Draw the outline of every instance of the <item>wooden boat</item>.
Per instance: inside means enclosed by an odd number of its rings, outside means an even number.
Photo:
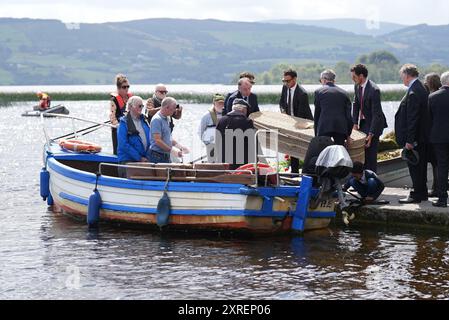
[[[410,175],[408,166],[406,161],[401,158],[400,153],[401,150],[397,150],[398,156],[396,156],[391,159],[380,161],[378,163],[378,168],[377,173],[380,179],[384,182],[385,186],[389,187],[396,188],[412,187],[413,185]],[[428,183],[429,187],[433,182],[433,174],[431,166],[429,164],[427,173]]]
[[[304,160],[311,140],[315,137],[314,128],[314,123],[312,121],[291,116],[277,112],[267,111],[253,113],[249,116],[253,121],[256,129],[262,129],[279,130],[279,152]],[[348,151],[353,161],[359,161],[364,162],[365,152],[365,143],[366,135],[361,132],[353,130],[351,137],[354,140]]]
[[[27,111],[23,113],[22,112],[22,116],[33,117],[40,117],[42,114],[45,118],[46,117],[50,114],[61,114],[68,115],[69,111],[65,106],[61,105],[57,105],[55,106],[43,111],[39,110],[39,106],[34,106],[32,111]]]
[[[300,232],[317,229],[326,228],[335,215],[334,200],[325,202],[315,209],[309,209],[309,200],[318,194],[318,190],[312,187],[312,177],[303,177],[299,185],[288,186],[279,184],[275,185],[256,185],[254,174],[234,175],[225,166],[220,168],[215,165],[190,166],[180,167],[145,164],[126,165],[126,178],[119,177],[117,157],[109,154],[84,154],[71,152],[61,149],[57,142],[49,140],[45,146],[45,168],[41,173],[41,195],[54,210],[85,219],[89,215],[90,197],[97,184],[101,200],[99,208],[99,217],[100,221],[157,227],[159,214],[158,204],[166,189],[171,203],[170,212],[166,228],[173,230],[223,230],[256,234],[275,234],[295,231]]]

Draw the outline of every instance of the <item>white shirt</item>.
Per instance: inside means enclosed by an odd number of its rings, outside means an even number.
[[[291,108],[290,112],[291,116],[294,116],[294,112],[293,101],[296,89],[297,89],[298,85],[296,85],[292,88],[291,88],[286,89],[291,91],[290,92],[290,100],[287,99],[287,104],[289,100],[290,102],[291,100]],[[288,91],[287,91],[287,95],[288,95]]]

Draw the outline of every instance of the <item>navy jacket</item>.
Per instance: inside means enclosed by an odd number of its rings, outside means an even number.
[[[430,116],[428,108],[428,92],[420,80],[416,80],[401,101],[400,106],[395,116],[395,126],[396,140],[400,147],[404,147],[406,143],[412,144],[416,143],[427,143],[429,139],[430,127]]]
[[[431,127],[430,138],[430,142],[436,144],[444,144],[449,143],[449,87],[444,87],[429,96],[429,106]]]
[[[371,133],[376,137],[380,137],[382,135],[384,128],[388,127],[385,115],[384,115],[381,104],[381,95],[380,90],[376,84],[370,80],[368,80],[365,89],[363,97],[364,98],[363,105],[364,125],[361,126],[360,130],[367,134],[367,135]],[[359,94],[360,86],[356,84],[355,89],[355,96],[353,104],[353,108],[352,117],[354,124],[359,124],[360,109],[361,107],[360,98]]]
[[[293,109],[293,116],[309,120],[313,120],[313,116],[310,108],[308,95],[305,89],[301,86],[297,84],[292,103]],[[287,86],[283,86],[282,91],[281,97],[279,102],[280,108],[282,112],[292,116],[291,112],[288,106],[288,90]]]
[[[364,172],[366,180],[367,181],[370,179],[374,179],[377,183],[380,191],[381,188],[383,190],[385,187],[384,183],[381,181],[377,175],[377,174],[370,170],[364,170]],[[351,179],[349,179],[349,181],[345,184],[343,188],[346,190],[347,190],[351,187],[350,183]]]
[[[343,134],[347,136],[350,136],[353,127],[353,123],[351,113],[351,102],[347,92],[332,83],[330,83],[315,91],[315,114],[314,118],[315,126],[315,135],[320,136],[332,133],[336,133]]]
[[[225,107],[223,111],[223,115],[224,115],[231,112],[232,110],[232,105],[234,100],[237,99],[243,99],[243,97],[240,92],[241,91],[236,91],[227,95],[225,102]],[[252,94],[248,97],[248,103],[250,104],[251,108],[248,112],[248,117],[251,113],[255,112],[259,112],[260,111],[258,103],[257,95],[254,94],[254,93],[250,93]]]
[[[140,117],[142,125],[144,129],[147,140],[146,146],[144,146],[142,140],[139,135],[139,133],[136,129],[129,113],[128,115],[121,118],[119,123],[118,132],[117,137],[118,135],[118,162],[139,162],[142,157],[147,157],[147,152],[150,146],[150,128],[143,115]]]

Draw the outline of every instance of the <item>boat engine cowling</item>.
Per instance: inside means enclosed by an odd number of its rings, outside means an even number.
[[[324,149],[320,154],[315,164],[315,173],[318,177],[318,181],[320,185],[320,192],[315,203],[317,205],[322,201],[330,199],[337,190],[337,192],[341,209],[348,206],[345,201],[342,186],[344,181],[349,175],[353,166],[353,163],[345,147],[338,145],[333,145]]]

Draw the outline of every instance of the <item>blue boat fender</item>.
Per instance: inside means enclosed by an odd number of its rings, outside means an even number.
[[[163,195],[159,201],[158,204],[157,208],[156,219],[157,225],[161,228],[167,225],[168,225],[171,208],[171,202],[167,192],[168,190],[168,186],[170,179],[170,169],[168,169],[167,172],[167,180],[165,186]]]
[[[45,167],[41,169],[40,176],[40,194],[43,200],[44,201],[48,200],[47,199],[50,195],[49,182],[50,184],[50,174],[46,169]]]
[[[101,174],[97,174],[97,178],[95,188],[92,194],[90,195],[88,203],[87,223],[89,227],[96,227],[98,224],[100,217],[100,210],[102,202],[100,194],[97,188],[98,183],[98,179],[100,175]]]

